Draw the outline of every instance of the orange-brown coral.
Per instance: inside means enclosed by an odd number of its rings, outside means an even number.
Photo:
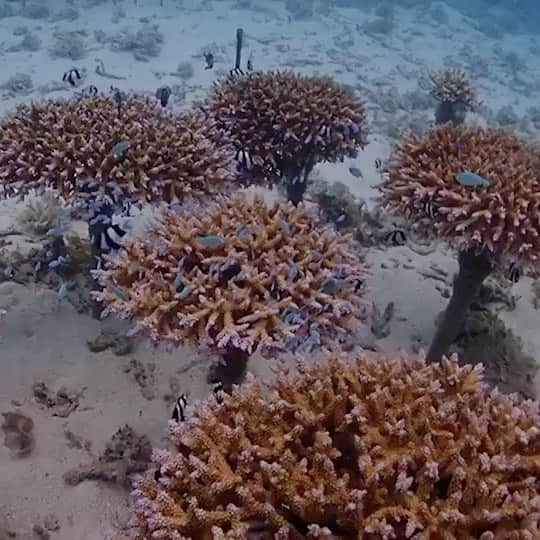
[[[228,132],[242,162],[272,181],[276,177],[300,177],[309,174],[316,163],[323,161],[335,162],[348,156],[353,157],[366,143],[366,114],[361,100],[343,89],[339,84],[329,77],[304,76],[290,71],[255,72],[246,76],[230,76],[216,83],[211,90],[208,102],[209,111]]]
[[[540,254],[540,183],[538,173],[538,159],[527,144],[511,132],[495,129],[446,125],[434,128],[422,136],[408,135],[398,144],[386,168],[382,185],[384,205],[411,218],[420,230],[438,235],[460,250],[486,248],[494,259],[516,263],[529,268],[538,266]],[[472,187],[460,184],[456,176],[463,171],[470,171],[483,177],[491,184],[486,187]]]
[[[421,360],[370,359],[361,355],[350,361],[334,357],[316,366],[299,365],[300,375],[280,377],[267,388],[252,379],[218,404],[214,402],[199,404],[185,423],[172,425],[170,435],[178,451],[154,451],[158,472],[138,484],[135,495],[140,540],[155,538],[202,539],[229,539],[272,538],[286,540],[325,538],[338,540],[417,539],[463,539],[502,540],[539,538],[540,532],[540,419],[538,403],[486,390],[481,381],[481,368],[459,367],[455,359],[429,365]]]
[[[201,195],[221,189],[226,180],[230,179],[234,165],[234,154],[231,147],[215,142],[215,126],[201,114],[176,115],[160,109],[149,99],[131,95],[119,103],[111,97],[100,96],[88,98],[48,101],[20,106],[13,112],[0,120],[0,196],[24,195],[33,189],[55,188],[64,197],[75,197],[95,180],[96,185],[103,190],[112,186],[126,198],[173,202],[184,199],[188,195]]]
[[[351,247],[350,238],[339,235],[331,229],[317,229],[315,220],[303,209],[278,204],[269,208],[260,198],[253,201],[238,196],[223,199],[213,206],[179,214],[166,211],[157,224],[141,238],[126,242],[118,256],[109,259],[105,270],[96,273],[103,288],[95,297],[107,305],[104,315],[110,312],[135,321],[137,330],[155,342],[196,342],[223,350],[233,348],[251,352],[259,347],[263,349],[284,346],[293,349],[309,349],[328,339],[345,339],[364,310],[361,294],[364,269],[359,257]]]
[[[430,94],[440,103],[458,103],[465,106],[466,110],[473,111],[478,106],[478,101],[476,91],[469,80],[466,75],[462,70],[453,68],[447,68],[428,73],[431,84]]]

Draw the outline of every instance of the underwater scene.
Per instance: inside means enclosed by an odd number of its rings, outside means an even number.
[[[0,540],[540,540],[540,11],[533,0],[0,0]]]

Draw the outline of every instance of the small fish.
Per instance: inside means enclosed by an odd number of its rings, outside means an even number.
[[[325,294],[334,294],[340,291],[343,287],[341,281],[330,278],[328,278],[323,281],[319,290]]]
[[[196,240],[205,247],[212,248],[217,248],[222,246],[225,242],[224,238],[218,235],[208,235],[204,236],[198,236]]]
[[[213,54],[209,52],[204,54],[205,64],[206,62],[205,69],[212,69],[214,66],[214,58]]]
[[[163,87],[159,87],[156,91],[155,97],[159,100],[162,107],[166,107],[168,103],[168,101],[172,93],[171,88],[168,86],[161,86]]]
[[[404,230],[396,229],[384,236],[384,242],[391,243],[395,246],[403,246],[406,242],[406,236]]]
[[[67,283],[62,283],[59,288],[57,294],[59,299],[64,299],[67,293]]]
[[[62,256],[59,256],[58,258],[48,263],[48,267],[51,269],[57,268],[58,267],[64,263],[66,259]]]
[[[521,275],[521,271],[519,267],[513,261],[510,266],[508,273],[508,279],[514,283],[518,283],[520,279]]]
[[[49,237],[59,237],[63,235],[67,230],[68,228],[67,223],[63,222],[60,222],[54,227],[50,229],[46,232],[46,236]]]
[[[75,68],[72,68],[64,73],[62,79],[64,82],[68,82],[71,86],[75,87],[81,79],[81,76],[79,70]]]
[[[116,142],[112,147],[109,153],[111,155],[115,157],[121,157],[131,146],[131,142],[126,140],[121,140],[123,141]]]
[[[251,52],[248,58],[247,63],[247,69],[249,72],[253,71],[253,52]]]
[[[252,234],[249,228],[250,227],[242,226],[237,229],[236,234],[239,240],[249,240],[252,238]]]
[[[78,92],[77,91],[75,95],[80,98],[84,98],[93,97],[97,96],[99,92],[96,86],[92,85],[89,85]]]
[[[339,215],[337,219],[336,218],[336,223],[340,224],[347,219],[347,215],[343,213],[344,214]]]
[[[431,218],[434,218],[436,214],[436,211],[431,201],[428,197],[424,202],[422,206],[423,211]]]
[[[185,409],[187,405],[187,398],[186,394],[181,394],[177,400],[174,407],[172,415],[172,419],[174,419],[177,423],[185,421]]]
[[[355,167],[349,167],[349,171],[351,175],[357,178],[363,178],[363,175],[360,169]]]
[[[469,187],[487,187],[492,183],[482,176],[473,172],[469,171],[462,171],[457,174],[456,178],[458,182],[462,185]]]
[[[223,381],[217,381],[213,383],[212,392],[218,404],[220,404],[223,402],[224,386],[222,382]]]
[[[378,158],[375,161],[375,167],[377,171],[381,171],[382,169],[382,160]]]
[[[127,98],[127,94],[118,88],[111,85],[110,90],[111,93],[115,102],[120,106]]]

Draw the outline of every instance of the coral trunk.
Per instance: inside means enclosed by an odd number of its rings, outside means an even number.
[[[307,186],[307,181],[298,181],[294,183],[290,180],[288,180],[287,185],[287,198],[294,206],[298,206],[299,203],[303,201]]]
[[[471,303],[476,296],[484,280],[488,277],[492,270],[492,260],[486,251],[479,252],[473,249],[459,252],[459,271],[453,285],[453,291],[448,305],[438,326],[427,356],[427,362],[439,362],[456,339],[463,324],[468,309]]]

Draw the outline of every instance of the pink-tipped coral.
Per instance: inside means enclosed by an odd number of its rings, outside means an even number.
[[[350,361],[332,356],[320,365],[299,364],[300,375],[280,377],[267,388],[253,379],[225,397],[221,405],[212,400],[197,407],[187,421],[170,428],[175,451],[155,451],[154,456],[158,470],[137,485],[135,512],[139,527],[138,540],[164,539],[297,540],[324,538],[329,540],[438,539],[529,540],[540,538],[540,419],[538,403],[487,391],[481,380],[480,368],[460,367],[454,359],[428,365],[422,360],[370,359],[361,355]]]
[[[221,350],[238,349],[250,353],[255,350],[282,347],[308,350],[328,340],[345,340],[364,313],[362,291],[364,268],[349,239],[329,229],[318,230],[315,221],[303,208],[277,204],[270,208],[259,198],[253,202],[240,197],[224,198],[212,206],[180,214],[168,212],[143,237],[126,242],[118,256],[110,259],[104,270],[96,272],[103,291],[96,294],[96,298],[107,306],[103,314],[112,313],[134,321],[137,330],[155,342],[183,343],[194,342]]]
[[[242,165],[250,170],[249,179],[259,176],[270,182],[282,179],[286,182],[289,198],[295,204],[302,200],[308,179],[315,165],[323,161],[335,162],[347,157],[355,157],[358,150],[366,146],[367,130],[366,114],[362,101],[347,91],[330,77],[306,76],[289,71],[254,72],[246,76],[230,76],[216,83],[210,93],[207,106],[211,114],[226,131],[235,148]]]
[[[113,190],[123,198],[170,202],[183,201],[186,197],[201,196],[223,189],[225,182],[232,179],[234,170],[234,156],[232,148],[222,141],[217,141],[215,125],[201,113],[177,115],[164,111],[147,98],[128,96],[119,102],[110,97],[99,96],[88,98],[40,102],[21,106],[0,120],[0,196],[23,196],[33,190],[42,191],[46,188],[52,188],[66,198],[76,198],[91,186],[96,190]]]

